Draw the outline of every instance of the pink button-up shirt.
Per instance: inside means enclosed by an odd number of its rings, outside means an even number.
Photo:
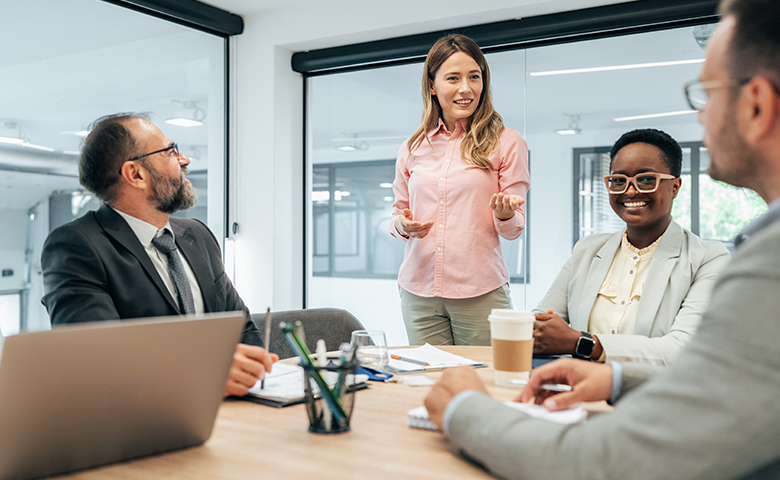
[[[512,241],[521,235],[525,225],[524,205],[520,207],[512,218],[502,221],[496,219],[489,205],[492,194],[502,192],[525,197],[529,186],[526,142],[517,130],[505,128],[501,134],[497,148],[489,157],[495,170],[489,172],[461,159],[460,148],[466,125],[466,118],[457,122],[454,132],[450,133],[442,121],[429,135],[430,144],[424,139],[410,159],[406,141],[400,148],[396,165],[394,215],[390,228],[390,234],[407,242],[404,260],[400,268],[398,279],[400,286],[413,294],[424,297],[472,298],[492,291],[509,281],[509,272],[501,251],[499,235]],[[434,224],[426,238],[407,238],[396,229],[396,217],[403,214],[405,207],[411,209],[415,221],[433,221]]]

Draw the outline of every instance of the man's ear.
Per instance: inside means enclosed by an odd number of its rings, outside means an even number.
[[[761,140],[773,132],[780,120],[780,104],[780,99],[773,85],[766,77],[756,76],[745,86],[737,101],[737,125],[743,137],[748,144],[752,144]]]
[[[125,182],[135,188],[146,188],[149,174],[147,170],[137,161],[128,161],[124,163],[120,169],[120,182]]]

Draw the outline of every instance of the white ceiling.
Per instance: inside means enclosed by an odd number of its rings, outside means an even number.
[[[674,135],[680,126],[695,124],[695,114],[643,121],[615,122],[616,117],[688,110],[682,88],[684,83],[699,76],[700,64],[538,77],[528,77],[526,73],[589,67],[599,67],[682,60],[702,59],[704,54],[692,35],[692,27],[679,29],[487,55],[491,70],[494,104],[508,126],[518,129],[530,139],[535,135],[550,134],[566,126],[569,120],[564,114],[579,115],[579,125],[583,132],[622,130],[651,126],[665,129]],[[336,161],[375,158],[394,158],[399,145],[418,126],[422,110],[420,96],[421,63],[311,78],[312,109],[310,113],[316,161]],[[367,139],[368,151],[346,153],[335,150],[349,135]],[[566,141],[577,142],[575,135]],[[616,139],[607,136],[609,144]]]

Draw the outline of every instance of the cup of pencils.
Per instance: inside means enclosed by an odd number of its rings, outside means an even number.
[[[301,362],[305,375],[304,389],[309,421],[309,431],[316,433],[342,433],[350,430],[350,420],[354,404],[354,391],[349,389],[347,377],[355,374],[359,363],[355,358],[351,361],[340,364],[332,362],[325,366],[317,366],[309,363]],[[318,378],[322,378],[327,386],[327,391],[321,387]]]
[[[304,371],[304,386],[305,398],[309,420],[309,431],[316,433],[342,433],[350,430],[350,420],[354,404],[354,391],[349,388],[360,362],[355,355],[355,347],[346,343],[342,344],[337,361],[328,361],[325,354],[324,342],[320,341],[322,348],[318,347],[317,357],[313,356],[307,346],[301,322],[290,324],[282,322],[280,326],[284,333],[286,339],[300,359],[300,365]]]

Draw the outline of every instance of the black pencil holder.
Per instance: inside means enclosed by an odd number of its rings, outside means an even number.
[[[347,384],[352,382],[359,364],[357,359],[342,365],[337,365],[332,362],[327,366],[323,367],[301,364],[305,374],[305,380],[304,384],[306,405],[309,419],[309,432],[329,434],[350,431],[350,420],[354,405],[354,390]],[[320,382],[325,382],[331,393],[322,390]]]

